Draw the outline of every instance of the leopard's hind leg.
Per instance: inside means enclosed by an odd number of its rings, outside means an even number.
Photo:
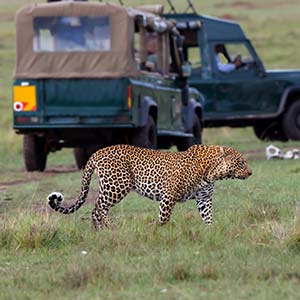
[[[118,203],[129,193],[132,188],[132,182],[128,173],[128,176],[124,176],[112,184],[111,181],[100,178],[99,181],[99,192],[96,201],[95,207],[92,213],[92,222],[95,229],[99,229],[105,227],[111,227],[112,223],[109,217],[109,211],[111,207]]]

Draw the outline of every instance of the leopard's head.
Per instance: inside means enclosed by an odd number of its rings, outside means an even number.
[[[220,158],[216,162],[215,166],[211,168],[208,175],[208,179],[212,180],[225,179],[229,179],[229,178],[233,179],[237,178],[238,179],[245,179],[252,175],[252,171],[247,162],[245,158],[241,153],[234,149],[229,147],[225,147],[219,146],[219,151]]]

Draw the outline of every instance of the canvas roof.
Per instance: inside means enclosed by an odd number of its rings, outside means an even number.
[[[31,78],[102,78],[130,76],[137,76],[137,70],[132,53],[134,24],[134,17],[141,12],[118,5],[109,3],[83,2],[55,2],[51,3],[30,4],[24,7],[19,10],[16,15],[16,64],[14,77],[22,79]],[[49,16],[109,16],[110,21],[111,51],[73,52],[38,52],[33,50],[33,40],[34,36],[33,21],[34,17],[46,17]]]

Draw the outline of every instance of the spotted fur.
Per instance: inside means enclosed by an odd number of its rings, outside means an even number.
[[[214,182],[221,179],[232,178],[245,179],[250,176],[252,172],[242,154],[232,148],[212,145],[212,146],[195,145],[183,152],[165,152],[126,145],[116,145],[99,150],[91,156],[83,172],[80,195],[74,205],[67,207],[62,207],[63,195],[57,192],[51,193],[48,197],[49,204],[52,209],[65,214],[69,214],[78,210],[85,201],[89,190],[89,186],[94,170],[99,178],[99,191],[92,214],[92,222],[96,229],[106,226],[110,226],[109,209],[120,201],[132,190],[153,200],[159,201],[159,223],[164,224],[168,222],[176,202],[184,202],[190,199],[194,198],[201,217],[206,224],[212,224],[212,198],[214,190]]]

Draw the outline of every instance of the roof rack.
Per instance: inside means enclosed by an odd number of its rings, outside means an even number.
[[[185,8],[184,13],[187,13],[190,8],[194,14],[198,14],[191,0],[187,0],[188,5],[186,9]],[[176,14],[177,12],[172,2],[172,0],[167,0],[168,3],[170,7],[170,12],[168,13],[172,13]]]
[[[185,8],[184,13],[187,13],[190,8],[194,14],[198,14],[191,0],[187,0],[188,5],[186,9]],[[168,3],[170,7],[170,9],[169,13],[177,14],[177,12],[172,2],[172,0],[167,0]],[[124,4],[123,0],[118,0],[120,5],[124,6]],[[98,0],[99,2],[103,2],[103,0]]]
[[[189,9],[191,9],[194,14],[197,14],[197,12],[192,2],[190,1],[192,0],[187,0],[188,4],[188,5],[185,11],[183,12],[188,12]]]
[[[122,6],[124,6],[124,2],[122,0],[118,0],[119,4]],[[103,0],[98,0],[99,2],[103,2]],[[89,0],[84,0],[87,1]]]
[[[175,7],[174,7],[172,2],[170,1],[172,0],[167,0],[168,3],[170,7],[170,9],[169,13],[173,13],[176,14],[177,13]]]

